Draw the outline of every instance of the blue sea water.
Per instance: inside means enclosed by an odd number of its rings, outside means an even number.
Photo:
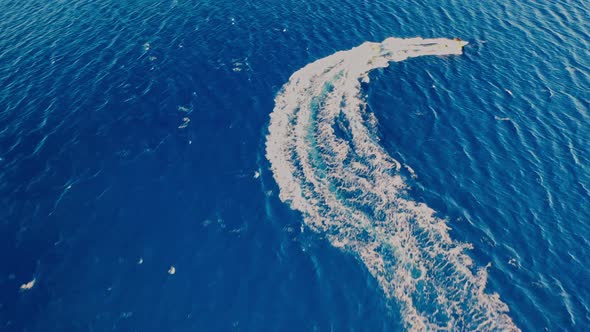
[[[388,37],[460,37],[470,42],[461,56],[414,58],[371,73],[371,84],[366,86],[368,109],[376,115],[381,143],[390,155],[416,172],[402,171],[413,200],[427,204],[449,223],[451,238],[474,245],[468,253],[477,268],[491,263],[486,291],[498,293],[516,326],[525,331],[590,331],[590,133],[590,25],[590,3],[582,1],[332,1],[101,1],[1,1],[0,19],[0,331],[395,331],[404,329],[398,302],[385,296],[377,281],[354,255],[332,247],[323,235],[307,229],[300,214],[278,199],[279,190],[265,155],[265,142],[275,97],[292,73],[311,62],[368,41],[381,41]],[[31,289],[19,288],[34,279]]]

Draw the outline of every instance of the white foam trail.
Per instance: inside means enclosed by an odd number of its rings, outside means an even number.
[[[389,62],[425,55],[439,55],[460,54],[466,42],[446,39],[402,39],[390,38],[380,43],[365,43],[351,50],[339,52],[309,64],[292,75],[276,98],[266,144],[266,154],[280,189],[280,198],[293,208],[302,212],[305,222],[311,229],[325,234],[333,245],[356,254],[378,281],[387,296],[395,298],[400,305],[405,327],[411,330],[519,330],[506,313],[509,309],[496,294],[485,293],[487,276],[485,267],[474,273],[471,260],[463,251],[471,246],[450,239],[445,221],[434,216],[434,211],[425,205],[407,199],[404,182],[399,174],[400,164],[386,153],[379,143],[374,115],[367,112],[361,96],[361,81],[368,82],[368,72],[376,68],[387,67]]]

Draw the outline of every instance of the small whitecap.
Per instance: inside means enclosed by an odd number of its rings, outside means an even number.
[[[494,116],[495,120],[502,121],[512,121],[512,119],[508,117],[502,117]]]
[[[191,111],[191,108],[187,106],[178,105],[180,106],[177,107],[178,111],[187,113]]]
[[[29,290],[33,288],[34,287],[36,283],[36,279],[35,278],[30,281],[21,285],[20,288],[21,291]]]
[[[181,120],[183,121],[181,125],[178,126],[179,129],[183,129],[187,127],[191,120],[189,117],[185,117]]]
[[[518,267],[518,264],[515,258],[510,258],[507,263],[512,266],[517,267]]]
[[[410,174],[411,178],[416,179],[417,177],[417,176],[413,168],[406,164],[404,164],[404,166],[406,169]]]
[[[133,314],[133,312],[122,312],[120,316],[121,318],[125,319],[130,318]]]

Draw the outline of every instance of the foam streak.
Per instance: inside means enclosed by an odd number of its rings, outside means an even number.
[[[406,186],[399,173],[400,164],[386,153],[378,141],[375,116],[367,112],[361,94],[361,81],[368,82],[368,74],[371,70],[388,66],[389,62],[425,55],[443,55],[460,54],[466,42],[446,39],[402,39],[390,38],[380,43],[365,43],[351,50],[339,52],[309,64],[292,75],[276,98],[267,138],[266,151],[274,177],[280,187],[280,198],[293,208],[302,212],[306,225],[318,232],[325,234],[333,245],[353,253],[363,261],[372,275],[376,278],[388,297],[395,298],[400,305],[405,327],[411,330],[518,330],[507,313],[508,308],[496,294],[485,293],[487,277],[485,267],[474,272],[470,258],[464,251],[470,246],[450,239],[445,221],[434,216],[434,211],[425,205],[407,199]]]

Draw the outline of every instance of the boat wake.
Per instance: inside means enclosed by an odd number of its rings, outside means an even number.
[[[366,110],[366,105],[361,96],[361,82],[368,82],[368,73],[373,69],[387,67],[389,62],[426,55],[442,55],[461,54],[465,42],[459,40],[414,38],[410,39],[389,38],[381,43],[367,42],[351,50],[339,52],[314,62],[295,72],[276,97],[266,144],[266,154],[280,189],[280,199],[303,214],[305,224],[315,231],[325,234],[332,245],[353,253],[362,261],[381,286],[385,294],[399,302],[405,328],[412,330],[519,330],[507,314],[509,308],[500,299],[498,294],[485,293],[487,275],[485,267],[473,271],[471,258],[464,252],[470,245],[453,241],[449,236],[445,221],[434,216],[434,211],[424,204],[409,200],[405,192],[406,186],[400,174],[401,165],[380,146],[376,130],[376,118]]]

